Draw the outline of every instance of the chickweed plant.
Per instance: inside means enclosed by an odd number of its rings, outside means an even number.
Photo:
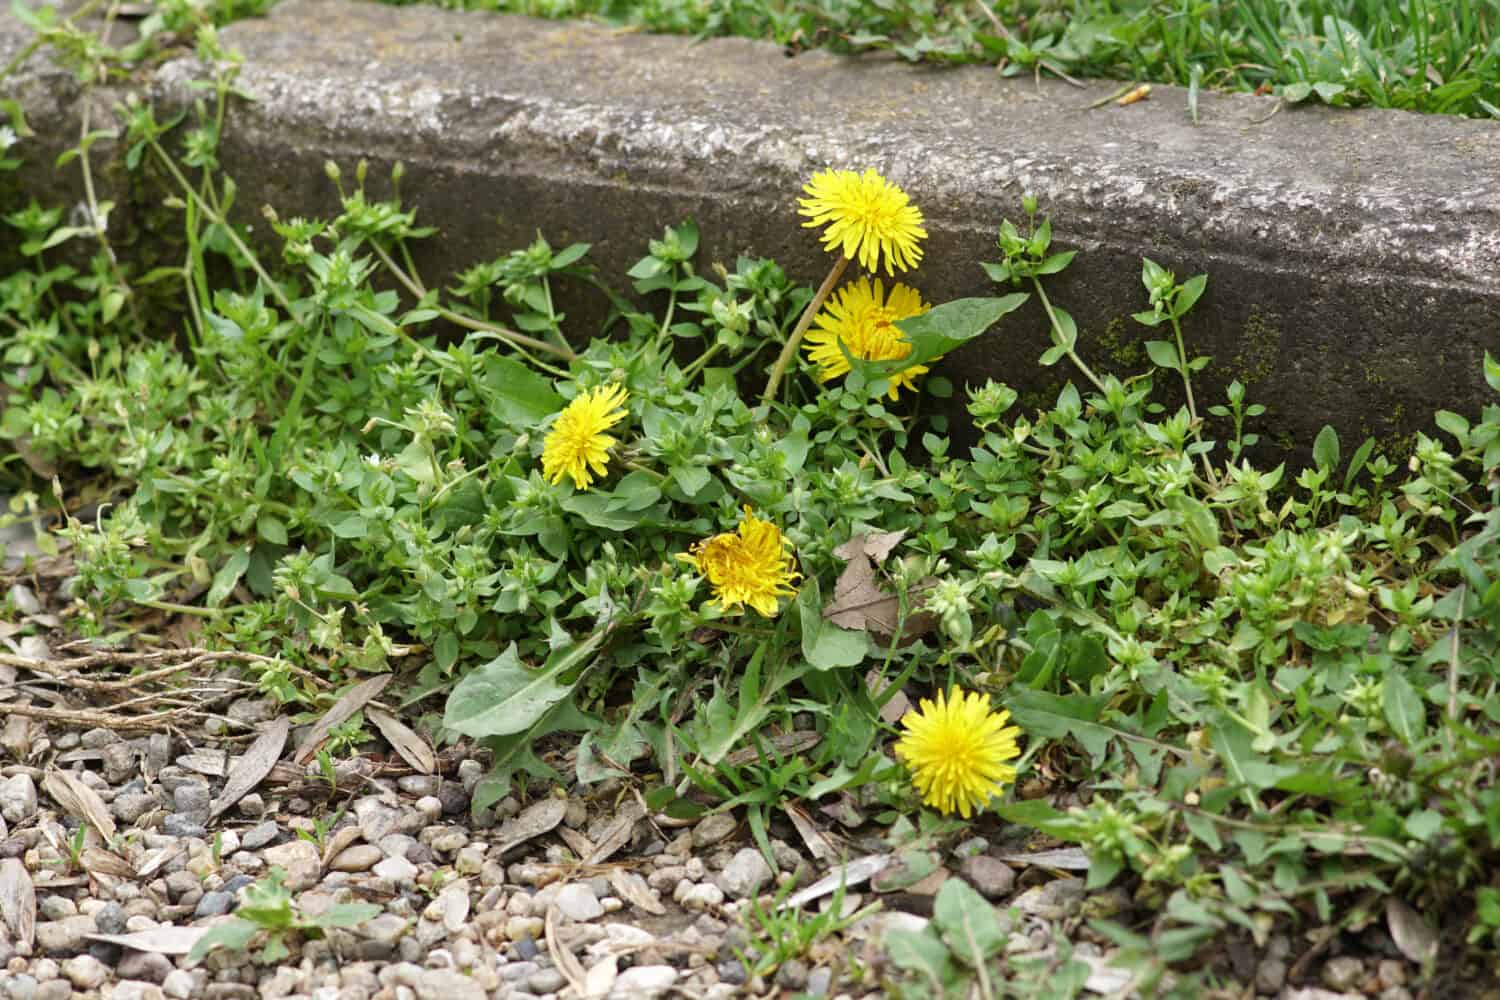
[[[314,714],[367,674],[395,672],[407,707],[437,740],[476,740],[493,761],[475,808],[538,783],[631,783],[651,808],[682,816],[741,805],[762,848],[781,813],[815,801],[939,844],[998,818],[1087,849],[1090,887],[1121,886],[1130,904],[1093,928],[1119,945],[1141,988],[1214,980],[1224,937],[1263,944],[1274,930],[1312,923],[1359,930],[1392,898],[1426,915],[1457,971],[1462,948],[1493,970],[1500,938],[1500,788],[1495,781],[1500,671],[1500,405],[1436,414],[1436,430],[1396,457],[1322,431],[1306,469],[1262,463],[1253,439],[1269,418],[1237,383],[1218,401],[1198,385],[1192,310],[1212,286],[1145,260],[1138,319],[1150,367],[1114,373],[1085,363],[1075,323],[1050,286],[1073,260],[1029,196],[1018,221],[998,220],[993,296],[929,305],[919,294],[921,216],[904,192],[875,173],[820,173],[787,213],[823,230],[835,273],[815,292],[770,260],[700,261],[695,223],[681,220],[648,239],[620,289],[588,264],[589,245],[535,241],[434,283],[417,271],[412,246],[433,235],[399,199],[371,196],[364,165],[328,165],[331,216],[287,219],[265,209],[275,247],[257,251],[234,210],[236,188],[215,159],[236,67],[206,23],[193,36],[201,59],[219,70],[196,113],[169,123],[139,102],[116,109],[124,163],[181,215],[180,259],[141,273],[111,242],[106,205],[90,199],[75,226],[58,205],[6,205],[21,264],[0,280],[0,355],[5,358],[0,481],[24,517],[61,516],[53,543],[74,561],[72,628],[105,640],[147,636],[167,618],[194,623],[197,641],[271,655],[255,680],[292,709]],[[999,323],[1010,337],[1033,336],[1004,318],[1032,295],[1046,307],[1038,360],[1069,373],[1052,404],[1028,413],[999,381],[962,388],[979,441],[959,455],[941,419],[919,420],[917,402],[957,391],[934,362]],[[955,888],[931,939],[905,941],[897,965],[914,995],[1048,971],[1004,964],[993,923]],[[581,330],[559,310],[560,291],[576,282],[605,290],[616,307],[604,330]],[[28,154],[23,109],[10,105],[1,170]],[[261,929],[301,928],[278,901]],[[896,727],[885,710],[907,694],[918,706]],[[111,59],[81,52],[78,73],[88,75]],[[1485,378],[1500,392],[1500,363],[1483,358]],[[797,951],[808,936],[765,929]]]

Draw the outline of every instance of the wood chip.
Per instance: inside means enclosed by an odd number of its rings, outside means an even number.
[[[166,955],[187,955],[210,928],[166,925],[126,934],[85,934],[84,939],[114,944],[137,951],[150,952]]]
[[[621,899],[644,912],[654,915],[662,915],[666,913],[666,909],[651,892],[646,881],[642,876],[624,869],[616,868],[610,870],[607,877],[611,887]]]
[[[424,739],[394,716],[376,707],[370,707],[365,714],[402,759],[418,773],[433,774],[437,765],[436,754]]]
[[[97,793],[70,772],[56,769],[46,771],[43,781],[43,789],[62,809],[92,826],[102,837],[106,843],[113,841],[116,835],[116,824],[106,805]]]
[[[497,832],[498,854],[503,855],[518,846],[557,827],[561,823],[568,804],[559,798],[548,797],[535,803],[516,816],[504,822]]]
[[[554,903],[546,913],[544,924],[547,948],[556,969],[562,973],[579,996],[589,996],[587,974],[582,965],[569,948],[560,941],[556,928],[559,909]]]
[[[231,807],[252,790],[267,776],[280,758],[290,732],[290,720],[286,717],[280,717],[269,724],[266,729],[230,769],[226,783],[211,805],[210,816],[217,817]]]
[[[8,858],[0,862],[0,918],[10,930],[10,936],[30,950],[33,944],[36,919],[36,903],[34,886],[24,864],[17,858]]]
[[[333,729],[347,720],[379,694],[392,680],[394,674],[386,673],[369,679],[353,687],[338,699],[317,722],[294,757],[294,762],[303,766],[311,761],[324,740],[330,735]]]

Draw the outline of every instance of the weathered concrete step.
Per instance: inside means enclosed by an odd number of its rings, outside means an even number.
[[[606,275],[620,275],[663,226],[692,215],[702,227],[702,259],[732,261],[740,252],[775,257],[798,279],[816,284],[828,266],[812,232],[800,227],[793,200],[814,168],[875,166],[907,189],[926,214],[931,237],[914,281],[932,301],[991,291],[977,262],[994,257],[995,228],[1033,190],[1053,218],[1059,244],[1084,249],[1053,295],[1078,318],[1085,357],[1110,371],[1142,370],[1147,332],[1128,318],[1144,305],[1138,270],[1144,253],[1184,275],[1207,270],[1211,284],[1187,328],[1193,351],[1214,355],[1199,398],[1219,399],[1219,386],[1238,376],[1271,411],[1270,427],[1306,444],[1325,421],[1350,435],[1393,435],[1429,425],[1434,408],[1472,409],[1489,394],[1479,371],[1484,348],[1499,351],[1500,125],[1395,112],[1298,108],[1271,115],[1272,98],[1205,95],[1194,127],[1182,92],[1159,86],[1148,102],[1084,109],[1112,87],[1001,79],[988,68],[945,69],[814,53],[788,59],[772,44],[643,36],[590,25],[326,0],[285,0],[268,18],[231,25],[222,40],[246,56],[240,86],[257,98],[232,110],[222,153],[248,211],[268,201],[284,215],[332,215],[334,200],[322,163],[367,157],[382,180],[395,160],[407,164],[403,194],[444,236],[424,249],[427,278],[528,242],[539,227],[555,243],[587,239]],[[1047,340],[1040,311],[1030,308],[947,362],[956,381],[996,376],[1025,389],[1049,389],[1063,370],[1035,367]],[[34,59],[26,72],[0,84],[0,93],[29,94],[45,144],[59,149],[76,138],[75,93]],[[185,59],[162,66],[148,84],[152,96],[171,107],[190,106],[202,68]],[[0,63],[23,44],[13,23],[0,22]]]

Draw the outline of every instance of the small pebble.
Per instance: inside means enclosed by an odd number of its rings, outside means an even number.
[[[584,882],[575,882],[564,886],[557,892],[555,902],[560,912],[569,919],[580,922],[592,920],[602,915],[604,911],[592,887]]]
[[[1337,956],[1324,963],[1321,977],[1324,984],[1334,991],[1345,992],[1353,990],[1363,977],[1363,964],[1360,959],[1352,956]]]
[[[370,869],[374,875],[398,884],[406,884],[413,883],[419,873],[417,866],[402,856],[392,856],[382,860]]]
[[[102,985],[109,973],[109,969],[100,961],[90,955],[81,955],[68,959],[61,964],[61,973],[76,989],[93,990]]]
[[[0,782],[0,816],[9,823],[15,825],[31,818],[37,811],[37,793],[34,781],[28,774],[21,773]]]
[[[368,844],[357,844],[346,848],[333,857],[329,865],[331,870],[350,873],[357,873],[369,870],[382,860],[383,854],[379,847]]]
[[[175,969],[162,980],[161,987],[164,994],[174,1000],[190,1000],[195,986],[192,974],[188,971],[183,969]]]
[[[195,919],[221,915],[230,911],[234,904],[236,898],[232,892],[218,891],[212,891],[204,894],[198,901],[195,907],[193,915]]]
[[[277,838],[280,832],[277,823],[273,820],[266,820],[243,832],[240,838],[241,846],[244,850],[251,851],[257,850],[269,844]]]

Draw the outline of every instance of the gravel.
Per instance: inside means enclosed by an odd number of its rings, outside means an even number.
[[[1007,929],[1006,953],[1047,961],[1065,935],[1096,974],[1107,966],[1113,945],[1087,928],[1095,908],[1109,914],[1131,906],[1128,892],[1087,892],[1084,879],[1015,861],[1015,831],[993,823],[948,847],[942,866],[918,883],[883,892],[877,880],[848,886],[845,914],[879,902],[877,912],[753,977],[742,960],[767,947],[749,904],[770,911],[778,889],[794,878],[801,889],[838,869],[778,816],[769,823],[771,863],[751,838],[742,814],[718,812],[692,822],[642,814],[630,787],[616,780],[572,789],[565,800],[538,785],[474,812],[469,801],[487,767],[461,747],[441,754],[438,774],[402,773],[373,753],[356,758],[335,784],[282,763],[249,793],[222,810],[216,804],[248,744],[226,736],[156,732],[142,736],[30,724],[19,756],[8,740],[0,755],[0,859],[18,859],[34,891],[36,922],[29,943],[0,915],[0,1000],[65,1000],[72,996],[127,1000],[553,1000],[580,992],[571,977],[581,968],[598,997],[725,998],[757,993],[853,1000],[886,995],[895,969],[883,944],[895,933],[923,933],[944,879],[961,878],[997,907]],[[1409,1000],[1422,984],[1419,968],[1394,956],[1387,936],[1332,950],[1289,982],[1308,944],[1279,930],[1243,963],[1244,992],[1290,1000],[1361,996]],[[260,963],[260,938],[249,951],[220,949],[195,962],[187,958],[192,936],[235,917],[248,888],[275,867],[298,912],[308,918],[341,904],[374,903],[380,912],[351,928],[334,927],[321,939],[290,933],[284,959]],[[78,803],[53,799],[61,785],[48,768],[66,769],[97,797],[118,828],[107,844],[91,819],[80,858],[71,855]],[[821,850],[832,844],[850,859],[885,849],[867,830],[846,830],[838,819],[822,829]],[[263,698],[237,698],[223,717],[263,729],[280,709]],[[96,936],[144,935],[122,946]],[[826,895],[805,908],[811,914],[831,904]]]

